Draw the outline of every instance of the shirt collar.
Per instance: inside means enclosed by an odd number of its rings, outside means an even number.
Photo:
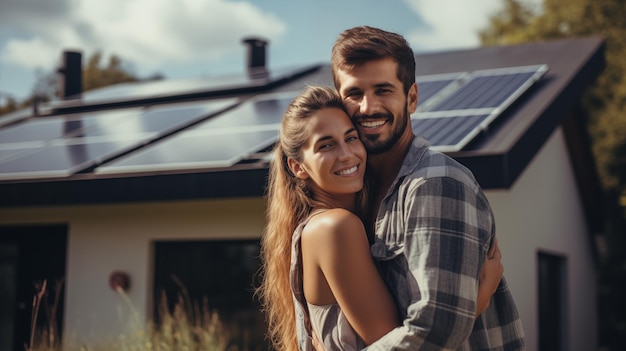
[[[394,190],[399,182],[400,182],[408,175],[414,172],[419,162],[430,146],[427,140],[420,136],[414,136],[410,147],[404,159],[400,170],[389,188],[385,197],[388,197]]]

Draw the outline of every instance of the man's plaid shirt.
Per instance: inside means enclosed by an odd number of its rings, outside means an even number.
[[[404,319],[402,326],[395,329],[370,346],[368,350],[525,350],[524,334],[515,303],[504,278],[490,302],[488,309],[475,319],[476,301],[480,270],[495,236],[495,222],[488,200],[469,170],[448,156],[431,150],[424,139],[416,136],[400,171],[380,207],[375,225],[375,240],[372,246],[372,253]]]

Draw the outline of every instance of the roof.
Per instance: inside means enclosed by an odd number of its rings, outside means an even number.
[[[73,148],[71,157],[86,157],[91,163],[78,163],[73,160],[64,160],[71,165],[55,173],[25,172],[21,176],[0,178],[0,207],[41,206],[141,202],[238,197],[256,197],[264,195],[267,173],[267,152],[286,103],[308,84],[332,85],[329,63],[274,71],[254,78],[246,75],[204,79],[170,80],[148,83],[127,83],[86,93],[79,99],[71,99],[39,107],[39,116],[32,116],[32,111],[23,111],[7,116],[0,116],[0,144],[10,145],[0,149],[0,172],[17,168],[29,170],[35,164],[40,166],[49,161],[55,147]],[[504,189],[511,186],[556,127],[576,108],[584,91],[604,68],[603,39],[590,37],[510,46],[490,47],[416,55],[418,78],[443,77],[448,74],[480,72],[528,66],[541,73],[522,92],[497,108],[461,110],[461,117],[473,111],[487,111],[485,115],[497,112],[497,117],[477,129],[477,134],[452,149],[442,150],[470,168],[484,189]],[[80,119],[80,126],[70,142],[66,134],[58,134],[56,139],[11,142],[8,136],[16,132],[1,134],[27,121],[51,121],[64,118],[63,128],[72,127],[68,120]],[[220,162],[204,163],[185,163],[185,156],[193,157],[183,146],[170,150],[172,162],[147,169],[136,168],[133,159],[154,157],[152,150],[184,142],[204,145],[209,139],[217,146],[204,148],[207,153],[216,152]],[[111,136],[87,128],[90,122],[100,123],[95,116],[102,113],[138,115],[132,134],[123,126],[126,118],[108,126]],[[256,109],[253,126],[241,132],[246,122],[232,123],[233,119],[253,118],[241,112],[251,105]],[[114,152],[104,152],[91,157],[92,147],[111,144]],[[177,121],[173,124],[159,117],[176,108]],[[451,113],[434,109],[423,111],[424,116],[440,117]],[[577,172],[586,173],[593,167],[590,159],[577,167]],[[597,180],[593,175],[578,177],[588,182]],[[42,127],[42,133],[53,133],[53,128]],[[169,124],[152,128],[161,119]],[[240,144],[245,145],[244,152],[236,151]],[[154,116],[146,123],[143,118],[147,115]]]

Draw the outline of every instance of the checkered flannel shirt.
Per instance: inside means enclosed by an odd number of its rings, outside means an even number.
[[[396,301],[403,324],[369,346],[368,350],[525,350],[524,334],[516,306],[505,279],[503,278],[487,309],[475,320],[476,302],[480,268],[495,237],[495,221],[487,199],[470,171],[447,155],[431,150],[424,139],[415,137],[401,169],[381,205],[375,224],[375,240],[371,249],[383,277]]]

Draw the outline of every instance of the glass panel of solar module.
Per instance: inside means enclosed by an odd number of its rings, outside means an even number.
[[[153,107],[145,109],[111,110],[104,112],[94,112],[62,116],[42,117],[35,117],[0,131],[0,179],[16,179],[66,177],[74,173],[92,168],[101,163],[110,160],[127,152],[184,129],[207,118],[235,104],[236,98],[170,105],[163,107]]]
[[[149,172],[182,169],[199,169],[217,167],[229,167],[257,152],[270,146],[276,141],[282,116],[286,108],[298,92],[280,93],[259,95],[223,113],[213,117],[187,130],[162,141],[146,147],[138,151],[96,169],[95,173],[106,174],[136,172]]]

